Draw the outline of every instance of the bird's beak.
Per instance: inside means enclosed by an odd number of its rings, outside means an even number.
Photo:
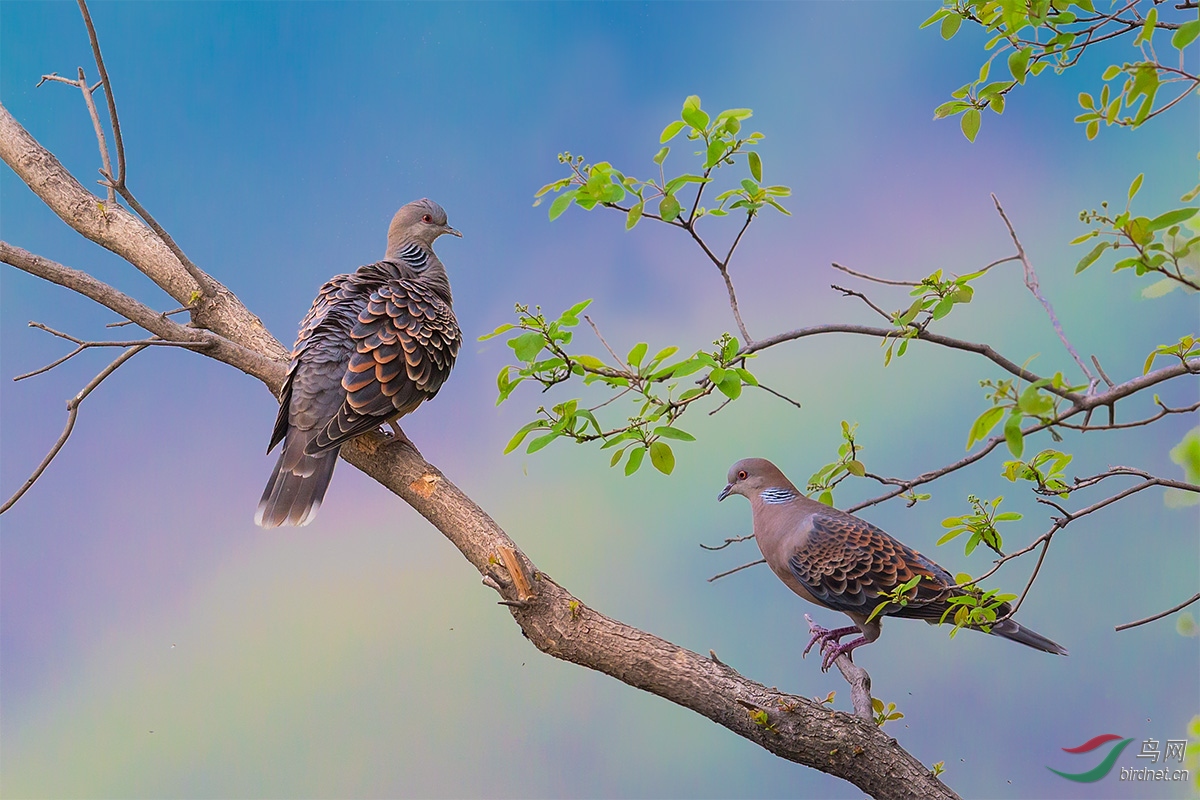
[[[719,502],[722,501],[732,493],[733,488],[733,484],[727,484],[722,491],[718,494],[717,498]]]
[[[444,233],[452,235],[459,238],[463,238],[463,234],[458,230],[448,226],[445,226]]]

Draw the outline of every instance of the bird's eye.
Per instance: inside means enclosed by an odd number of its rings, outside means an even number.
[[[741,480],[745,480],[747,477],[747,473],[743,470],[744,471],[739,471],[738,475],[738,479]]]
[[[422,216],[422,221],[426,223],[430,223],[432,222],[432,218],[430,214],[426,214]]]

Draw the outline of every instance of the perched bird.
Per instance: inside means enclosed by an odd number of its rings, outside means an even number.
[[[808,601],[847,614],[855,625],[832,630],[816,627],[804,655],[819,641],[824,655],[822,669],[826,671],[837,657],[878,639],[883,615],[919,619],[937,625],[952,606],[947,599],[966,593],[950,588],[956,582],[945,569],[864,520],[805,497],[772,462],[759,458],[748,458],[733,464],[728,474],[728,483],[718,496],[719,501],[732,494],[741,494],[751,502],[753,534],[771,570],[793,591]],[[991,625],[988,632],[1049,653],[1067,655],[1063,647],[1007,618]],[[886,594],[920,574],[921,578],[906,605],[890,602],[878,617],[867,621]],[[858,632],[861,636],[842,645],[839,639]],[[998,608],[998,617],[1010,612],[1007,602]]]
[[[395,421],[435,396],[449,374],[461,344],[461,335],[452,308],[452,295],[445,268],[431,248],[441,234],[462,235],[447,224],[447,213],[435,202],[424,198],[401,207],[391,221],[384,259],[333,278],[323,285],[301,325],[280,397],[281,404],[268,452],[283,441],[281,454],[256,510],[255,523],[265,528],[306,524],[314,518],[328,487],[341,445],[354,437]]]

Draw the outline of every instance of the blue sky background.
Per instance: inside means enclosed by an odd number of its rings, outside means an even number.
[[[697,349],[733,325],[718,274],[677,232],[574,209],[552,225],[531,194],[562,171],[554,156],[565,149],[645,175],[662,129],[690,93],[711,109],[753,107],[768,181],[793,186],[789,218],[767,213],[752,229],[733,264],[744,316],[755,335],[826,321],[871,321],[864,307],[829,290],[831,261],[883,276],[920,277],[939,267],[963,274],[1012,251],[988,193],[1004,202],[1070,337],[1116,378],[1137,375],[1147,351],[1196,328],[1197,298],[1177,293],[1149,305],[1131,272],[1074,274],[1079,209],[1121,199],[1136,173],[1147,174],[1139,203],[1162,211],[1195,183],[1196,98],[1139,132],[1105,130],[1091,143],[1073,121],[1076,93],[1099,88],[1099,54],[1061,78],[1046,74],[1012,96],[1003,117],[988,114],[974,146],[931,110],[978,70],[981,40],[916,30],[935,3],[781,4],[99,4],[92,8],[121,111],[132,188],[196,262],[236,292],[285,344],[322,281],[382,255],[387,221],[401,203],[427,194],[443,204],[466,238],[441,242],[467,343],[444,393],[405,422],[408,436],[508,530],[540,567],[600,611],[727,662],[754,679],[805,695],[847,694],[842,680],[801,659],[805,611],[832,625],[839,617],[805,605],[760,567],[709,585],[707,576],[757,556],[750,542],[715,555],[696,546],[749,531],[744,502],[714,503],[730,462],[750,454],[772,458],[799,483],[834,456],[840,420],[856,421],[870,470],[908,476],[961,457],[969,423],[986,405],[976,380],[999,375],[981,358],[918,347],[886,369],[872,340],[828,337],[778,347],[753,365],[762,380],[802,401],[802,411],[756,391],[717,415],[687,418],[698,443],[678,446],[676,474],[625,480],[597,451],[557,444],[533,456],[500,456],[504,444],[544,398],[523,390],[496,409],[493,378],[512,351],[473,338],[510,319],[514,301],[558,309],[593,296],[592,314],[618,350],[642,340]],[[0,788],[6,796],[858,797],[853,786],[776,758],[688,711],[533,650],[460,555],[422,519],[380,487],[342,464],[317,522],[302,530],[257,530],[251,514],[273,460],[263,454],[276,409],[270,394],[238,372],[187,353],[142,353],[85,402],[72,441],[35,487],[0,523]],[[878,694],[907,715],[886,728],[925,763],[943,760],[956,790],[978,797],[1185,796],[1182,787],[1069,784],[1048,772],[1092,767],[1060,751],[1106,731],[1133,738],[1179,738],[1200,705],[1200,641],[1177,636],[1172,621],[1115,634],[1112,626],[1163,609],[1194,591],[1200,566],[1196,508],[1171,510],[1150,490],[1061,533],[1019,619],[1072,651],[1058,659],[994,638],[892,620],[881,640],[858,654]],[[95,353],[19,385],[7,380],[64,354],[64,344],[24,325],[31,318],[80,336],[103,337],[108,311],[7,267],[0,274],[0,488],[13,492],[61,431],[68,399],[108,360]],[[36,80],[92,63],[75,4],[5,3],[0,8],[0,100],[86,184],[99,162],[78,92]],[[1000,456],[935,485],[932,500],[909,510],[895,501],[862,514],[955,571],[985,569],[987,557],[934,543],[971,491],[1027,513],[1010,541],[1027,541],[1050,526],[1045,512],[1000,477]],[[944,321],[944,332],[991,344],[1047,375],[1071,364],[1015,269],[999,268],[980,283],[975,303]],[[6,169],[0,171],[0,235],[15,244],[96,275],[164,310],[175,305],[128,265],[72,233]],[[1166,452],[1196,421],[1192,416],[1133,431],[1068,439],[1081,476],[1117,462],[1175,476]],[[1018,590],[1033,565],[1021,562],[1001,573],[999,586]],[[1163,388],[1164,402],[1195,401],[1195,383]],[[866,483],[838,490],[843,507],[874,493]],[[1121,407],[1122,419],[1153,411],[1148,397]],[[711,223],[712,240],[727,243],[733,224]],[[884,306],[900,307],[904,296],[872,292]],[[1131,747],[1117,764],[1140,766]]]

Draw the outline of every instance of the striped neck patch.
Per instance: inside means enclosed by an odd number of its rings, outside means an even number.
[[[769,504],[784,504],[796,499],[797,495],[792,490],[781,488],[770,488],[760,492],[760,497],[763,502]]]
[[[419,273],[425,270],[428,265],[428,255],[424,249],[414,242],[410,242],[400,251],[399,256],[410,268]]]

